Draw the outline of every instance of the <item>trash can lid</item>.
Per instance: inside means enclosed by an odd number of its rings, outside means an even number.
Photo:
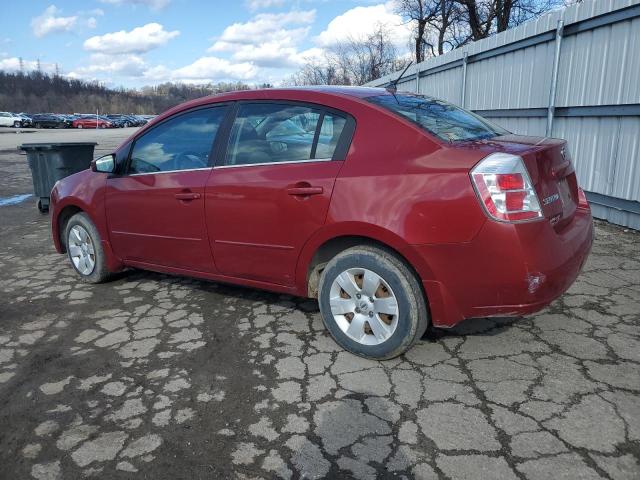
[[[18,146],[18,150],[42,150],[62,147],[85,146],[96,146],[98,142],[55,142],[53,143],[26,143]]]

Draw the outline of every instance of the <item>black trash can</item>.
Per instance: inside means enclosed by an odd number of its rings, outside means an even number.
[[[50,193],[54,185],[58,180],[88,168],[93,158],[94,149],[97,143],[93,142],[80,142],[76,143],[28,143],[20,145],[19,149],[26,152],[29,165],[31,170],[34,188],[34,194],[38,200],[36,205],[43,214],[49,210]]]

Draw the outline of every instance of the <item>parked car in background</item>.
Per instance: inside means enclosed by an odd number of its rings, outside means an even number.
[[[92,168],[59,181],[51,192],[52,234],[57,252],[67,252],[71,265],[82,280],[92,283],[104,282],[112,272],[128,267],[192,276],[317,298],[324,323],[338,344],[358,355],[384,360],[403,353],[421,337],[429,325],[451,327],[467,318],[522,315],[540,310],[571,287],[587,258],[593,241],[593,220],[584,192],[579,187],[566,140],[515,135],[468,111],[430,97],[362,87],[311,87],[241,91],[198,99],[173,108],[130,137],[116,151],[93,162]]]
[[[137,115],[127,115],[127,116],[131,121],[133,126],[144,126],[147,122],[148,124],[148,119],[141,117],[143,116]]]
[[[22,126],[22,118],[15,114],[8,112],[0,112],[0,126],[10,127],[14,127],[18,128]]]
[[[98,116],[92,115],[88,115],[86,116],[81,116],[72,121],[72,127],[75,128],[81,129],[85,128],[111,128],[114,126],[113,123],[106,118]]]
[[[110,121],[114,127],[119,128],[125,128],[131,126],[131,121],[123,115],[115,114],[110,114],[103,116]]]
[[[21,118],[21,127],[29,127],[33,126],[33,123],[31,117],[24,113],[17,113],[15,115]]]
[[[154,119],[157,115],[139,115],[137,116],[141,121],[145,122],[142,124],[145,124]]]
[[[65,129],[66,128],[72,128],[74,119],[77,119],[77,116],[68,114],[57,114],[57,116],[61,118],[63,120]]]
[[[34,127],[39,128],[66,128],[66,123],[64,119],[57,115],[49,113],[39,113],[31,116],[32,121]]]

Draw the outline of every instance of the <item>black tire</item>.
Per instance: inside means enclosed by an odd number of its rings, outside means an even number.
[[[424,334],[429,324],[429,316],[424,293],[416,276],[404,262],[391,252],[380,248],[369,246],[357,246],[346,250],[335,256],[326,266],[321,276],[318,294],[319,304],[324,324],[338,344],[350,352],[363,357],[378,360],[390,359],[402,354],[414,345]],[[335,279],[346,270],[360,268],[369,270],[380,276],[389,286],[395,295],[399,312],[396,329],[385,341],[376,345],[366,345],[351,338],[340,328],[333,316],[330,303],[330,290]]]
[[[35,124],[35,128],[39,128],[38,129],[42,128],[41,123],[37,122]]]
[[[19,121],[15,121],[13,125],[14,128],[20,128],[21,126],[21,122]]]
[[[111,272],[108,271],[105,264],[105,257],[101,242],[100,236],[95,226],[88,216],[83,212],[79,212],[71,217],[66,224],[64,231],[64,240],[68,257],[72,267],[78,276],[83,282],[94,284],[101,283],[107,280],[111,277]],[[71,230],[75,225],[79,225],[85,229],[89,235],[94,248],[95,256],[95,265],[90,274],[82,274],[76,267],[71,256],[69,245],[69,237]]]
[[[40,212],[44,214],[48,213],[49,209],[49,204],[48,199],[44,199],[40,198],[37,202],[37,207]]]

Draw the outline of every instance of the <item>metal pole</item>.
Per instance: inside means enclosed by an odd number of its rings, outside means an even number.
[[[553,123],[555,110],[555,101],[557,86],[559,64],[564,23],[561,18],[557,23],[555,42],[555,50],[554,59],[550,89],[548,109],[547,115],[546,136],[550,137],[552,134]]]
[[[420,83],[419,85],[420,79],[420,71],[419,64],[416,64],[416,84],[415,93],[418,94],[420,93]]]
[[[467,73],[468,53],[469,52],[464,52],[463,62],[462,67],[462,77],[461,94],[461,98],[460,105],[463,109],[465,106],[466,80]]]

